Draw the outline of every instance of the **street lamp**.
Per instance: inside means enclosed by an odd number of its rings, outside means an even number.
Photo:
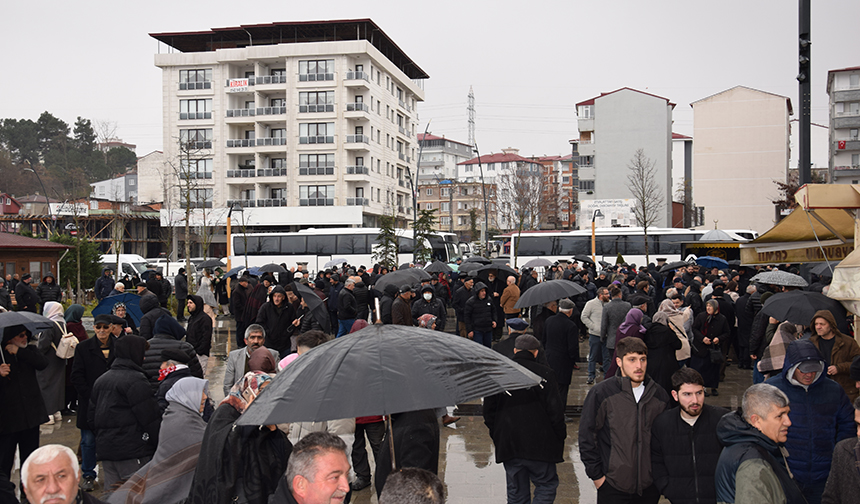
[[[231,217],[234,210],[240,213],[243,213],[243,208],[235,203],[230,206],[227,216],[226,223],[226,243],[227,265],[228,273],[232,268],[232,264],[231,260],[232,252],[232,240],[231,233],[232,235]],[[230,278],[228,276],[227,281],[227,289],[228,297],[231,296]]]
[[[29,167],[22,170],[30,172],[35,174],[40,185],[43,191],[44,196],[46,200],[46,205],[48,212],[49,219],[48,228],[48,236],[52,235],[53,222],[53,218],[51,212],[49,200],[44,186],[39,175],[32,167],[31,163],[25,160]]]
[[[596,256],[596,247],[595,228],[595,224],[596,218],[600,217],[604,217],[600,209],[596,209],[593,214],[591,225],[591,252],[592,260],[596,266],[597,263]]]

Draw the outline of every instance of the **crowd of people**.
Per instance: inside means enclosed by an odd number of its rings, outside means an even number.
[[[619,265],[596,272],[592,264],[558,263],[545,271],[503,268],[425,275],[426,280],[376,287],[389,268],[344,265],[310,274],[301,264],[282,273],[235,277],[229,297],[217,296],[224,275],[204,272],[193,295],[181,274],[172,286],[155,270],[136,286],[143,315],[137,327],[121,302],[108,314],[96,316],[91,338],[81,325],[82,305],[65,309],[55,300],[35,301],[56,327],[33,335],[23,324],[3,330],[0,397],[8,407],[0,415],[0,502],[17,502],[10,476],[16,449],[22,459],[21,490],[31,502],[101,502],[89,494],[100,480],[107,502],[325,502],[345,500],[374,483],[381,502],[445,502],[438,472],[440,426],[459,421],[445,409],[398,413],[389,432],[381,416],[278,425],[237,427],[235,421],[279,373],[310,349],[376,324],[414,326],[454,334],[493,349],[541,377],[541,385],[484,398],[483,413],[498,463],[505,466],[508,502],[554,502],[559,484],[556,465],[564,461],[569,387],[581,361],[580,343],[587,343],[587,393],[578,430],[580,458],[597,490],[598,502],[656,503],[662,494],[672,502],[860,502],[860,473],[838,465],[860,461],[860,398],[860,348],[828,310],[818,311],[805,326],[773,318],[760,311],[773,292],[793,289],[749,282],[756,271],[706,269],[691,265],[660,273],[660,265]],[[236,347],[227,355],[221,403],[212,402],[208,381],[215,317],[220,309],[236,318]],[[752,372],[754,384],[743,394],[741,410],[732,412],[704,402],[717,394],[730,364]],[[39,425],[59,421],[64,413],[76,413],[80,439],[79,454],[54,444],[39,448]],[[548,279],[579,284],[581,293],[519,310],[519,297]],[[100,299],[128,288],[105,271],[95,287]],[[55,347],[70,332],[79,340],[73,358],[60,358]],[[391,472],[390,441],[395,459],[404,470]],[[171,294],[178,300],[176,313],[166,310]],[[368,445],[377,463],[371,472]]]

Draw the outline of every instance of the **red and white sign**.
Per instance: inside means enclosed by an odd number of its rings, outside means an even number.
[[[244,92],[248,90],[249,84],[249,78],[243,78],[241,79],[231,79],[229,82],[229,87],[228,92]]]
[[[838,149],[840,150],[844,150],[846,147],[846,142],[845,140],[842,140],[838,141]]]

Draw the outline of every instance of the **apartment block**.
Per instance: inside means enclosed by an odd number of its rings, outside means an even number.
[[[427,133],[418,133],[418,139],[420,154],[420,164],[418,177],[419,183],[429,183],[433,181],[455,179],[457,175],[457,165],[474,157],[474,149],[465,143]]]
[[[155,65],[162,69],[164,144],[164,161],[160,174],[150,179],[163,187],[149,188],[148,194],[165,194],[166,213],[186,205],[179,191],[189,191],[194,209],[242,207],[248,225],[292,230],[310,226],[376,226],[378,215],[394,213],[400,219],[412,220],[411,182],[417,164],[417,104],[424,100],[423,80],[429,77],[370,19],[342,21],[282,22],[189,32],[151,34],[167,51],[155,55]]]
[[[860,183],[860,128],[860,66],[828,71],[826,91],[829,97],[829,165],[830,179],[833,183],[854,184]]]
[[[484,219],[484,197],[486,193],[487,209],[491,222],[496,211],[496,185],[489,183],[483,185],[478,181],[439,180],[422,182],[418,187],[417,196],[419,210],[436,210],[437,226],[438,230],[458,233],[461,239],[468,241],[478,239],[471,236],[471,211],[476,210],[476,223],[479,233]]]

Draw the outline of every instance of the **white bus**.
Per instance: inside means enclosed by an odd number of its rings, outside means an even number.
[[[542,257],[554,261],[565,259],[569,260],[575,255],[591,256],[592,248],[591,229],[571,231],[528,232],[508,234],[510,245],[505,247],[512,257],[516,254],[516,264],[521,265],[533,259]],[[621,254],[625,262],[646,265],[644,232],[642,227],[612,227],[595,229],[595,258],[615,265],[617,256]],[[648,250],[650,262],[655,262],[657,257],[666,258],[668,262],[683,260],[681,256],[683,242],[697,241],[708,230],[695,230],[683,228],[648,228]],[[756,238],[758,234],[751,230],[723,230],[749,240]]]
[[[289,269],[299,262],[308,262],[307,269],[313,272],[324,269],[324,265],[332,259],[345,258],[349,264],[357,266],[363,265],[370,269],[374,263],[373,251],[377,244],[378,228],[312,228],[293,232],[276,232],[237,234],[232,235],[233,249],[231,259],[234,267],[246,264],[250,267],[271,263],[279,264],[285,263]],[[451,261],[458,256],[457,238],[455,234],[439,232],[430,236],[428,241],[431,248],[433,258],[445,262]],[[398,265],[413,261],[414,242],[411,230],[397,229],[399,244]]]

